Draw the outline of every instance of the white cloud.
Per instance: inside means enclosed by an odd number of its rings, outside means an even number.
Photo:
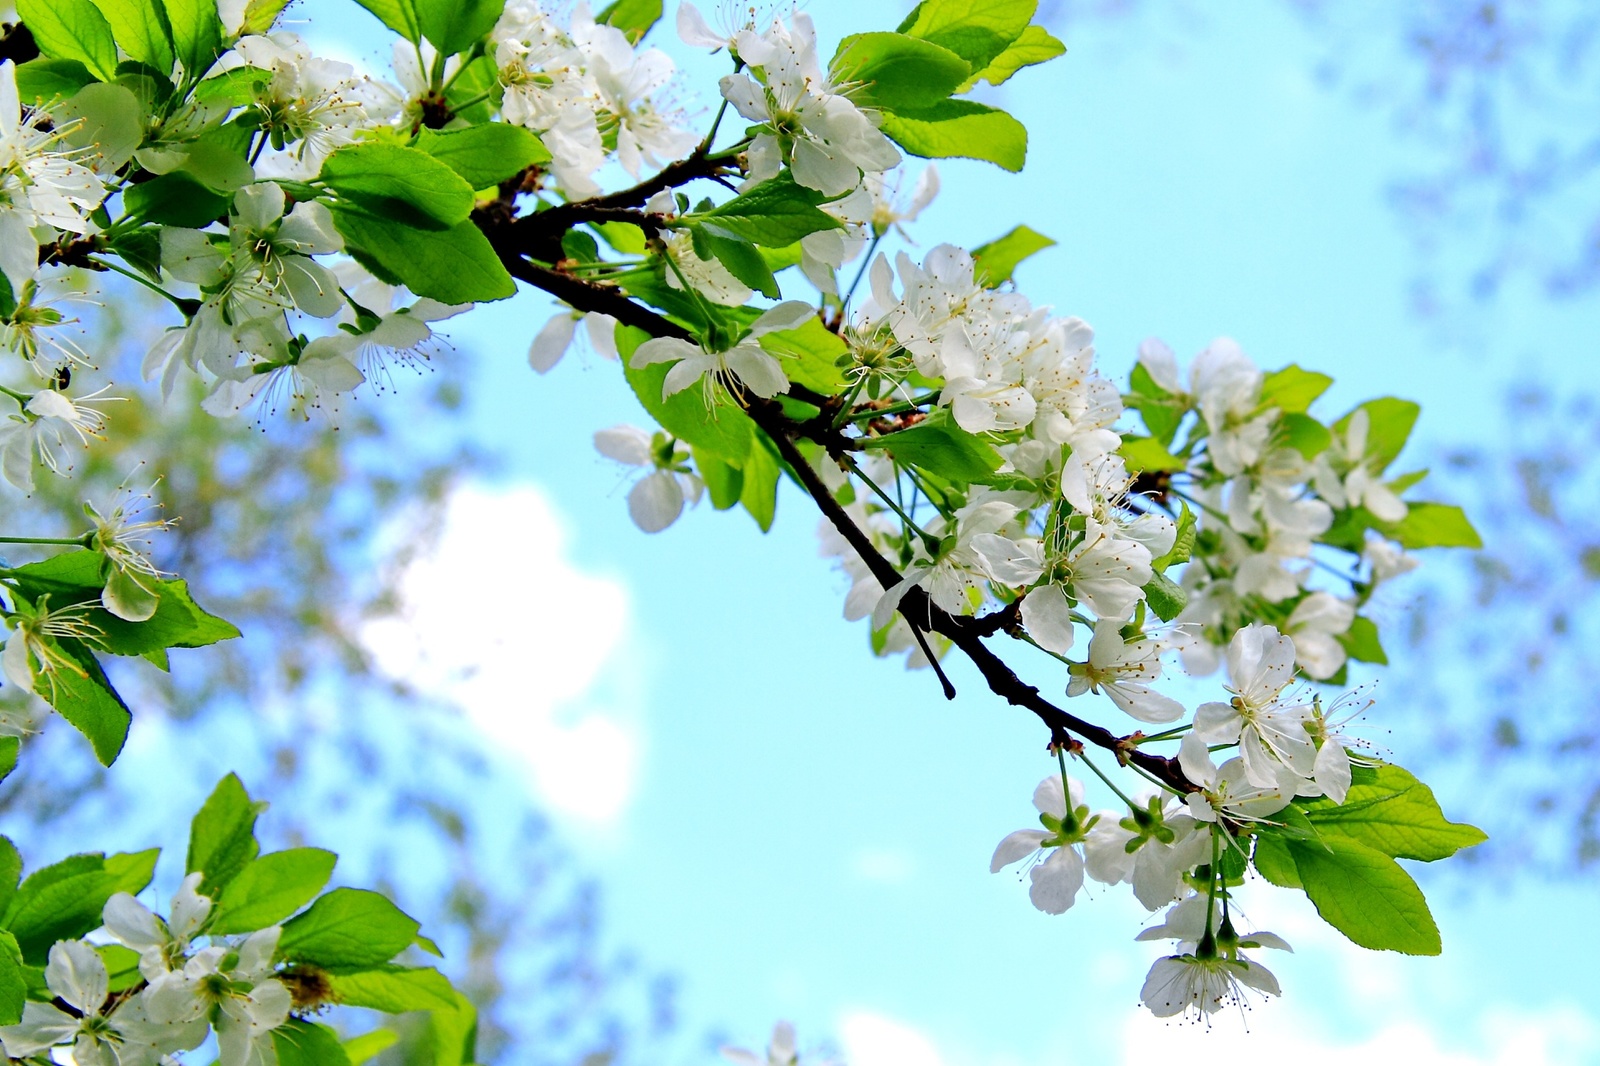
[[[846,1060],[851,1066],[944,1066],[945,1061],[931,1039],[916,1028],[877,1013],[868,1011],[850,1011],[842,1017],[838,1029]]]
[[[368,624],[362,635],[383,671],[435,697],[455,703],[483,735],[486,750],[498,757],[518,760],[530,770],[533,792],[554,812],[595,826],[614,823],[625,809],[633,789],[641,740],[635,714],[637,674],[621,664],[639,658],[627,653],[629,606],[626,588],[616,580],[580,570],[568,557],[569,534],[563,518],[541,490],[527,485],[500,490],[469,486],[452,495],[436,548],[406,568],[398,583],[402,606],[398,617]]]

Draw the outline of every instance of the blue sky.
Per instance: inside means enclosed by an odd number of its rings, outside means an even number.
[[[816,554],[815,514],[792,492],[764,538],[744,515],[701,508],[658,537],[639,534],[625,517],[625,478],[589,450],[594,429],[644,418],[612,365],[575,353],[543,379],[527,370],[524,350],[547,313],[547,302],[529,293],[461,319],[453,339],[477,355],[482,377],[469,385],[476,433],[504,459],[503,475],[448,546],[470,555],[474,528],[497,528],[527,564],[521,612],[499,630],[530,710],[495,699],[493,672],[469,714],[507,754],[507,774],[553,805],[567,840],[604,882],[609,935],[682,974],[686,1022],[755,1046],[780,1016],[799,1022],[803,1041],[842,1041],[857,1066],[1127,1061],[1162,1052],[1233,1047],[1234,1020],[1207,1034],[1152,1022],[1135,1005],[1152,946],[1132,944],[1144,913],[1124,892],[1102,892],[1057,919],[1034,912],[1015,876],[985,872],[995,841],[1030,821],[1029,792],[1049,766],[1036,722],[988,695],[969,670],[952,668],[961,698],[946,704],[930,676],[869,657],[863,627],[841,621],[842,582]],[[1162,335],[1185,357],[1225,333],[1270,368],[1294,362],[1337,376],[1326,412],[1389,392],[1423,401],[1422,444],[1475,440],[1496,425],[1507,386],[1530,377],[1565,388],[1593,389],[1598,364],[1563,358],[1595,334],[1593,303],[1552,306],[1514,287],[1451,340],[1407,311],[1406,283],[1417,260],[1382,195],[1385,184],[1422,161],[1379,109],[1363,108],[1313,79],[1317,45],[1278,3],[1219,5],[1200,19],[1054,27],[1070,54],[991,94],[1031,128],[1029,168],[1015,177],[974,162],[940,165],[945,190],[914,230],[919,243],[978,244],[1023,221],[1060,242],[1018,273],[1027,294],[1096,326],[1104,369],[1122,375],[1142,337]],[[1274,963],[1287,997],[1252,1011],[1247,1048],[1317,1062],[1358,1053],[1377,1063],[1599,1062],[1600,1018],[1589,1004],[1592,885],[1480,884],[1420,869],[1445,936],[1442,960],[1376,956],[1319,930],[1307,903],[1258,888],[1245,904],[1301,950]],[[898,4],[816,2],[809,7],[824,40],[897,23]],[[372,59],[367,16],[320,4],[305,31],[349,56]],[[1394,759],[1409,762],[1406,717],[1390,707]],[[721,73],[669,39],[661,42],[693,71]],[[1065,683],[1029,661],[1047,688]],[[1441,788],[1447,811],[1468,801]]]

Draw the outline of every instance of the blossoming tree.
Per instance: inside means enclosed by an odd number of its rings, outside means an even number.
[[[383,78],[322,58],[273,25],[285,0],[26,0],[0,47],[0,310],[8,352],[0,474],[23,494],[102,432],[109,393],[60,303],[63,279],[119,273],[166,299],[174,317],[142,368],[165,391],[195,375],[216,417],[335,411],[345,396],[428,359],[440,322],[532,286],[566,307],[530,335],[533,369],[550,370],[577,336],[613,358],[657,428],[620,425],[595,437],[601,453],[640,470],[627,509],[644,532],[663,530],[701,498],[771,526],[780,482],[789,481],[820,511],[824,546],[852,580],[844,615],[869,621],[870,649],[927,669],[951,699],[944,659],[966,657],[994,695],[1035,716],[1057,767],[1032,792],[1040,824],[1001,839],[990,869],[1029,861],[1032,904],[1054,915],[1071,908],[1087,875],[1166,915],[1136,937],[1174,944],[1153,963],[1141,997],[1154,1014],[1202,1016],[1278,982],[1253,952],[1288,946],[1270,932],[1239,927],[1241,894],[1302,890],[1326,920],[1362,947],[1431,955],[1442,948],[1422,893],[1396,859],[1438,861],[1484,837],[1444,816],[1428,787],[1361,740],[1362,697],[1344,693],[1349,663],[1386,660],[1368,601],[1422,549],[1478,546],[1461,510],[1414,496],[1423,473],[1395,471],[1419,407],[1384,396],[1337,415],[1312,412],[1331,378],[1291,364],[1267,373],[1224,337],[1181,366],[1165,343],[1146,341],[1125,389],[1100,374],[1089,325],[1032,303],[1010,280],[1018,262],[1051,242],[1023,225],[974,250],[940,243],[918,261],[897,245],[938,187],[931,159],[959,157],[1020,170],[1028,137],[1015,118],[967,97],[1063,52],[1026,1],[923,0],[894,30],[846,36],[826,60],[810,16],[799,12],[714,27],[688,2],[674,13],[683,42],[730,57],[714,117],[700,129],[670,103],[676,68],[647,38],[663,15],[658,1],[629,0],[560,17],[533,0],[359,0],[396,34],[393,70]],[[409,948],[432,949],[412,920],[379,894],[326,887],[335,857],[310,847],[260,856],[252,829],[261,808],[230,775],[193,820],[182,887],[163,918],[134,898],[149,882],[156,855],[78,856],[20,879],[22,859],[0,847],[0,1040],[14,1059],[73,1045],[76,1062],[152,1062],[215,1042],[221,1062],[360,1062],[380,1047],[314,1020],[325,1004],[432,1013],[438,1063],[473,1062],[471,1007],[436,970],[394,961]],[[3,570],[6,680],[53,707],[112,765],[132,715],[101,666],[104,656],[141,657],[166,670],[168,648],[199,648],[238,635],[152,560],[148,539],[163,528],[129,491],[56,539],[0,538],[70,550]],[[1190,710],[1162,676],[1178,664],[1200,678],[1225,670],[1212,700]],[[1026,679],[1006,653],[1024,643],[1049,667]],[[794,1033],[780,1025],[769,1058],[794,1061]],[[1113,806],[1096,812],[1084,799],[1089,776]],[[24,755],[13,736],[0,741],[6,767]]]

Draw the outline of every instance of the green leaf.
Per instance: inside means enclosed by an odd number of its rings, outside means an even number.
[[[1019,225],[1004,236],[973,249],[972,254],[975,261],[978,280],[987,287],[993,288],[1012,278],[1015,269],[1022,261],[1047,248],[1054,246],[1057,242],[1023,225]]]
[[[477,1012],[474,1006],[466,997],[456,992],[456,1009],[450,1011],[438,1010],[430,1013],[428,1031],[432,1066],[466,1066],[476,1061]]]
[[[1393,857],[1435,862],[1486,840],[1486,834],[1471,825],[1450,822],[1444,815],[1430,788],[1403,769],[1391,764],[1379,764],[1371,775],[1355,779],[1342,805],[1326,799],[1302,801],[1307,817],[1324,840],[1340,836]]]
[[[198,648],[241,636],[240,631],[230,623],[205,611],[194,602],[183,579],[157,581],[154,588],[159,597],[155,613],[144,622],[130,622],[105,612],[96,612],[94,622],[102,631],[101,643],[106,651],[125,656],[140,656],[168,648]]]
[[[431,42],[446,56],[465,51],[490,32],[504,8],[504,0],[413,0],[422,35]]]
[[[996,86],[1002,84],[1022,68],[1046,62],[1066,52],[1066,46],[1038,25],[1029,25],[1006,49],[992,60],[987,67],[976,73],[959,89],[964,93],[981,80]]]
[[[541,140],[526,128],[501,122],[495,122],[461,129],[441,132],[427,129],[420,131],[417,147],[453,170],[475,190],[488,188],[513,177],[530,166],[550,162],[552,157]]]
[[[735,278],[771,299],[779,299],[780,293],[774,274],[755,246],[747,241],[723,235],[716,226],[691,226],[694,251],[704,259],[714,258],[722,263]]]
[[[22,883],[6,910],[2,925],[13,934],[27,962],[43,966],[50,948],[57,940],[78,938],[103,924],[102,911],[107,900],[117,892],[139,893],[149,884],[160,849],[152,849],[144,852],[114,855],[108,858],[98,853],[73,856],[35,872]]]
[[[982,3],[973,3],[969,0],[922,0],[898,28],[899,32],[939,44],[965,59],[973,70],[984,70],[1025,33],[1037,7],[1037,0],[986,0]]]
[[[719,455],[691,445],[691,450],[696,470],[705,484],[714,508],[718,510],[726,510],[739,503],[743,490],[743,474],[740,468],[732,465],[722,459]]]
[[[405,207],[441,228],[448,228],[469,218],[474,202],[474,186],[444,162],[423,150],[368,140],[344,147],[328,156],[318,177],[343,198],[354,202],[371,214],[395,216],[398,204],[403,219]]]
[[[992,445],[963,429],[952,420],[946,408],[937,408],[925,418],[910,427],[883,436],[862,438],[862,446],[868,450],[887,450],[895,460],[903,464],[914,465],[956,482],[983,483],[1000,467],[1002,458]]]
[[[383,24],[414,44],[421,40],[421,30],[416,7],[412,0],[355,0],[358,4],[377,17]]]
[[[15,736],[0,737],[0,781],[4,780],[15,770],[20,752],[20,738]]]
[[[109,991],[114,993],[133,988],[143,983],[145,979],[139,969],[140,954],[120,944],[103,944],[96,947],[107,969],[109,981]]]
[[[853,100],[865,106],[888,111],[913,110],[930,107],[946,99],[966,81],[971,70],[966,60],[943,46],[900,33],[872,32],[845,37],[840,43],[830,65],[833,82],[860,85],[851,95]]]
[[[1369,423],[1365,452],[1368,468],[1380,474],[1400,454],[1420,413],[1420,407],[1416,403],[1391,397],[1382,397],[1362,404],[1355,410],[1367,410]],[[1343,438],[1354,412],[1353,410],[1333,425],[1333,432]]]
[[[659,363],[636,369],[630,366],[631,355],[648,335],[631,327],[619,326],[616,332],[617,345],[625,376],[640,402],[661,427],[674,437],[740,468],[750,452],[755,425],[721,388],[714,392],[715,407],[707,408],[704,390],[697,387],[683,390],[663,402],[662,387],[671,364]]]
[[[1187,468],[1187,461],[1180,457],[1172,455],[1160,441],[1152,437],[1127,436],[1117,451],[1124,459],[1130,471],[1137,472],[1145,471],[1162,472],[1181,471]]]
[[[1170,622],[1181,613],[1187,602],[1187,593],[1175,582],[1163,573],[1156,572],[1144,587],[1146,603],[1162,622]]]
[[[13,843],[8,837],[0,836],[0,915],[4,915],[16,893],[20,881],[23,864],[20,854]]]
[[[360,1066],[395,1044],[400,1038],[393,1029],[376,1029],[345,1041],[342,1045],[352,1066]]]
[[[1172,566],[1187,562],[1191,557],[1197,534],[1197,518],[1186,501],[1182,501],[1180,513],[1177,520],[1173,546],[1162,556],[1152,559],[1152,569],[1157,573],[1163,573]]]
[[[249,0],[245,10],[244,18],[240,31],[241,35],[251,34],[255,35],[264,34],[272,25],[290,0]]]
[[[118,60],[116,44],[111,26],[96,6],[88,0],[18,0],[16,7],[18,17],[30,30],[41,53],[51,58],[77,60],[101,81],[110,81],[115,78]]]
[[[147,64],[163,74],[170,74],[173,69],[175,56],[170,28],[167,23],[166,11],[157,0],[92,0],[108,24],[116,43],[134,60]]]
[[[195,99],[204,102],[225,103],[235,107],[244,106],[253,102],[259,93],[273,78],[273,72],[256,67],[244,66],[220,72],[199,82],[194,91]]]
[[[597,23],[609,25],[623,32],[631,44],[636,45],[662,17],[663,11],[662,0],[617,0],[600,11],[596,18]]]
[[[1320,421],[1305,414],[1289,413],[1279,419],[1275,430],[1284,445],[1296,449],[1305,459],[1312,459],[1327,449],[1332,441],[1332,434]]]
[[[951,99],[929,108],[883,115],[882,131],[912,155],[927,158],[963,157],[989,161],[1013,172],[1022,170],[1026,157],[1027,135],[1024,125],[1006,112],[970,101]]]
[[[1275,834],[1263,833],[1257,836],[1253,854],[1253,863],[1258,873],[1270,883],[1285,888],[1302,888],[1294,860],[1289,851],[1287,840]]]
[[[232,143],[231,129],[207,134],[191,144],[183,169],[210,190],[220,193],[231,194],[254,181],[255,175],[242,150]]]
[[[222,29],[218,18],[216,0],[163,0],[176,54],[186,72],[192,75],[201,75],[208,71],[221,51]]]
[[[237,775],[231,773],[221,779],[192,822],[185,870],[190,873],[202,872],[204,876],[199,892],[215,899],[259,853],[259,844],[254,835],[255,821],[268,804],[251,800]]]
[[[271,1031],[273,1046],[279,1066],[349,1066],[349,1058],[335,1031],[326,1026],[297,1018],[290,1018]]]
[[[1331,386],[1333,379],[1325,374],[1303,370],[1294,364],[1265,376],[1262,387],[1260,403],[1262,407],[1275,407],[1285,414],[1305,412],[1311,404]]]
[[[1377,527],[1409,550],[1433,547],[1460,547],[1477,549],[1484,547],[1481,538],[1462,509],[1458,506],[1435,503],[1419,502],[1410,504],[1406,517],[1397,523],[1380,523]]]
[[[445,91],[445,103],[457,117],[466,121],[479,124],[493,122],[503,98],[504,88],[499,81],[498,71],[492,55],[484,55],[472,60],[459,70],[453,82]]]
[[[61,638],[50,643],[71,659],[71,666],[63,665],[51,671],[51,680],[41,685],[41,695],[71,724],[88,738],[98,760],[109,767],[118,756],[126,739],[131,719],[131,712],[109,681],[91,650],[77,639]]]
[[[1326,849],[1296,841],[1287,844],[1304,889],[1322,917],[1358,945],[1376,950],[1390,950],[1413,955],[1438,955],[1442,949],[1439,932],[1420,889],[1394,859],[1377,850],[1343,837],[1325,837]]]
[[[209,931],[223,934],[246,933],[278,924],[312,901],[328,882],[337,860],[335,853],[315,848],[296,848],[260,856],[244,866],[224,890],[213,913]]]
[[[308,962],[333,970],[357,970],[382,965],[411,945],[420,925],[381,894],[365,890],[338,888],[322,896],[306,911],[284,924],[278,950],[284,957]]]
[[[0,931],[0,1025],[14,1025],[20,1023],[28,989],[28,982],[23,971],[23,961],[20,949],[14,937],[8,932]]]
[[[17,66],[15,72],[20,102],[28,106],[45,105],[72,97],[86,85],[94,82],[95,78],[80,61],[67,59],[39,58]]]
[[[775,247],[786,246],[813,232],[841,228],[843,224],[817,207],[822,199],[820,194],[797,184],[785,173],[757,185],[729,201],[706,212],[684,216],[685,223],[710,223],[730,236],[754,243]]]
[[[828,329],[819,318],[810,318],[801,327],[765,334],[757,341],[762,348],[780,359],[785,374],[791,382],[825,395],[836,394],[849,383],[837,361],[849,348],[839,335]]]
[[[62,124],[64,143],[81,150],[97,166],[109,171],[120,167],[131,159],[145,136],[144,115],[139,97],[125,85],[94,83],[86,86],[56,109],[55,119]]]
[[[742,470],[742,485],[740,501],[764,533],[770,531],[775,515],[777,487],[782,468],[764,433],[753,433],[750,450]]]
[[[423,230],[379,217],[354,207],[339,206],[332,209],[335,224],[353,256],[385,278],[391,278],[409,288],[414,294],[448,304],[487,302],[514,296],[517,287],[485,236],[471,221],[460,222],[446,230]]]
[[[592,229],[615,251],[623,255],[632,256],[643,256],[647,249],[647,242],[642,228],[628,223],[607,222],[592,224]]]
[[[1347,632],[1340,634],[1337,638],[1349,657],[1357,661],[1385,665],[1389,662],[1380,642],[1378,627],[1371,619],[1364,616],[1356,616]]]
[[[368,1008],[394,1014],[420,1010],[437,1010],[454,1011],[456,1002],[455,991],[449,980],[435,969],[386,965],[354,973],[330,975],[330,981],[336,1001],[342,1005]]]

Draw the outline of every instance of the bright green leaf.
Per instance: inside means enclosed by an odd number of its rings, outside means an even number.
[[[1066,46],[1039,25],[1028,25],[1020,36],[982,70],[977,72],[962,86],[960,91],[965,92],[980,80],[996,85],[1001,85],[1021,69],[1046,62],[1066,53]]]
[[[288,4],[290,0],[249,0],[246,7],[243,21],[240,31],[241,35],[255,34],[263,34],[271,27],[277,17]]]
[[[517,287],[488,240],[472,222],[466,220],[444,230],[426,230],[399,224],[356,208],[343,206],[332,209],[335,225],[346,241],[346,251],[384,278],[393,278],[417,295],[448,304],[487,302],[514,296]]]
[[[412,0],[355,0],[358,4],[376,16],[383,24],[414,44],[421,40],[421,30],[415,5]]]
[[[278,950],[284,957],[304,961],[332,970],[357,970],[383,965],[411,945],[420,925],[383,896],[375,892],[341,887],[321,897],[307,910],[284,924]]]
[[[384,965],[358,972],[330,975],[335,1000],[342,1005],[368,1008],[394,1014],[420,1010],[455,1010],[455,992],[449,980],[435,969]]]
[[[1274,431],[1283,445],[1296,449],[1305,459],[1312,459],[1327,449],[1332,441],[1332,435],[1320,421],[1305,414],[1292,413],[1281,416]]]
[[[98,945],[96,949],[107,969],[109,982],[109,991],[114,993],[133,988],[144,983],[145,979],[139,968],[141,957],[139,953],[120,944],[113,944]]]
[[[46,105],[69,98],[85,86],[94,82],[94,77],[80,61],[67,59],[38,58],[15,67],[15,74],[20,102],[28,106]]]
[[[615,0],[595,16],[597,23],[609,25],[623,32],[631,44],[636,45],[662,17],[663,11],[662,0]]]
[[[158,602],[155,614],[144,622],[130,622],[105,612],[95,614],[95,624],[102,629],[102,642],[106,650],[119,655],[144,655],[165,648],[198,648],[241,636],[238,629],[224,620],[208,613],[194,602],[183,579],[155,581]]]
[[[50,679],[39,683],[40,695],[89,740],[98,760],[107,767],[114,762],[125,743],[132,713],[111,684],[91,650],[80,641],[68,638],[53,640],[54,646],[71,659],[71,665],[62,665],[51,672]]]
[[[0,836],[0,915],[4,914],[9,907],[20,882],[23,865],[22,859],[14,844],[8,837]]]
[[[442,132],[424,129],[419,136],[417,147],[453,170],[473,189],[489,188],[515,176],[530,166],[551,162],[551,155],[541,140],[529,130],[502,121]]]
[[[764,334],[758,342],[762,348],[780,359],[786,377],[792,382],[824,395],[841,392],[849,382],[837,362],[849,348],[840,336],[827,328],[820,319],[813,317],[797,328]]]
[[[843,224],[815,206],[822,200],[819,194],[798,184],[786,173],[755,186],[725,203],[706,212],[685,216],[685,223],[710,223],[733,236],[752,243],[776,247],[786,246],[813,232],[841,228]]]
[[[107,22],[116,43],[134,60],[147,64],[163,74],[171,74],[175,57],[171,34],[164,7],[156,0],[92,0]]]
[[[923,468],[952,481],[964,483],[983,483],[1000,467],[1002,458],[992,445],[963,429],[950,418],[947,409],[938,408],[916,424],[883,436],[863,438],[862,444],[867,450],[885,450],[898,462]]]
[[[858,85],[851,98],[862,105],[888,111],[913,110],[930,107],[948,98],[967,78],[971,69],[966,60],[948,49],[932,42],[898,33],[873,32],[848,36],[841,41],[830,65],[833,83]]]
[[[1187,594],[1183,588],[1163,573],[1157,572],[1143,588],[1146,602],[1152,611],[1164,622],[1170,622],[1178,616],[1187,604]]]
[[[1025,33],[1037,7],[1037,0],[986,0],[982,3],[973,3],[969,0],[923,0],[899,26],[897,31],[939,44],[965,59],[973,70],[984,70]]]
[[[1161,442],[1151,437],[1126,436],[1117,452],[1123,457],[1130,471],[1137,473],[1142,471],[1161,472],[1183,471],[1187,466],[1187,461],[1180,457],[1172,455]]]
[[[1429,787],[1400,767],[1381,763],[1369,777],[1364,775],[1353,783],[1342,805],[1325,799],[1302,802],[1308,818],[1324,839],[1339,835],[1393,857],[1435,862],[1488,839],[1482,831],[1470,825],[1448,821]]]
[[[439,228],[450,227],[469,218],[474,202],[474,186],[449,166],[426,151],[374,141],[353,143],[332,153],[324,163],[318,177],[337,193],[372,214],[390,216],[409,208]]]
[[[230,773],[221,779],[192,821],[185,871],[204,873],[200,893],[215,899],[260,851],[254,834],[255,821],[267,805],[263,802],[252,801],[237,775]]]
[[[23,972],[23,961],[20,949],[14,937],[8,932],[0,931],[0,1025],[14,1025],[20,1022],[28,990],[28,983]]]
[[[200,75],[209,70],[221,50],[222,28],[218,17],[216,0],[163,0],[176,53],[186,72],[192,75]]]
[[[1262,834],[1257,837],[1252,859],[1257,872],[1270,883],[1285,888],[1298,888],[1302,887],[1293,857],[1289,853],[1287,841],[1275,834]]]
[[[1181,503],[1181,510],[1177,519],[1173,546],[1163,555],[1152,560],[1152,569],[1158,573],[1163,573],[1171,567],[1187,562],[1191,557],[1197,534],[1197,522],[1195,514],[1186,501]]]
[[[17,15],[30,31],[41,53],[47,57],[79,61],[101,81],[110,81],[115,77],[118,60],[116,44],[111,26],[91,0],[19,0],[16,4]]]
[[[1023,225],[1019,225],[1004,236],[973,249],[972,253],[979,281],[991,289],[1011,279],[1016,268],[1022,261],[1047,248],[1054,246],[1057,242]]]
[[[1365,444],[1365,456],[1369,469],[1380,474],[1399,455],[1411,432],[1420,413],[1420,407],[1416,403],[1391,397],[1383,397],[1361,404],[1356,410],[1366,410],[1370,421]],[[1339,420],[1332,428],[1334,433],[1344,440],[1353,411]]]
[[[688,388],[663,401],[662,396],[663,382],[671,364],[659,363],[636,369],[629,365],[632,354],[647,336],[643,332],[629,327],[619,326],[616,332],[617,345],[626,378],[640,402],[662,428],[674,437],[720,458],[728,464],[741,467],[750,451],[755,425],[720,388],[714,393],[715,407],[707,409],[704,389]]]
[[[395,1044],[400,1037],[393,1029],[377,1029],[345,1041],[343,1047],[352,1066],[360,1066]]]
[[[210,931],[223,934],[246,933],[280,923],[313,900],[328,882],[338,858],[334,853],[316,848],[296,848],[260,856],[243,867],[222,893],[213,914]]]
[[[738,280],[770,299],[779,299],[780,293],[775,277],[756,247],[747,241],[722,235],[717,231],[717,227],[701,225],[691,229],[696,254],[708,259],[715,258]]]
[[[412,0],[422,35],[447,57],[465,51],[488,34],[501,14],[505,0]]]
[[[1292,840],[1288,846],[1304,889],[1322,917],[1358,945],[1376,950],[1390,950],[1415,955],[1438,955],[1442,949],[1439,932],[1420,889],[1395,860],[1377,850],[1345,838],[1325,835],[1326,849]]]
[[[137,95],[124,85],[95,83],[86,86],[56,109],[55,119],[63,124],[63,141],[92,158],[94,164],[108,171],[117,169],[129,161],[143,140],[145,131],[142,107]]]
[[[1020,122],[1006,112],[971,101],[952,99],[926,109],[885,114],[882,131],[912,155],[927,158],[963,157],[990,161],[1012,172],[1021,171],[1026,158],[1027,132]]]
[[[1387,664],[1388,660],[1380,642],[1378,627],[1371,619],[1364,616],[1357,616],[1346,633],[1339,635],[1338,639],[1350,658],[1360,662]]]
[[[1397,523],[1380,525],[1381,530],[1408,549],[1417,549],[1433,547],[1458,547],[1478,549],[1484,547],[1481,538],[1462,509],[1458,506],[1435,503],[1420,502],[1410,504],[1406,517]]]
[[[431,1066],[468,1066],[476,1061],[477,1012],[469,999],[457,992],[456,997],[456,1010],[436,1010],[429,1014],[428,1041],[431,1054]]]
[[[349,1058],[335,1031],[326,1026],[297,1018],[290,1018],[271,1031],[272,1043],[279,1066],[349,1066]]]
[[[743,465],[740,501],[764,533],[770,531],[775,515],[777,487],[781,472],[780,460],[772,452],[764,433],[753,433],[750,450]]]
[[[77,855],[36,871],[23,881],[6,910],[2,925],[14,935],[26,961],[39,966],[45,962],[50,948],[57,940],[77,938],[102,925],[104,903],[117,892],[137,894],[149,884],[160,849],[152,849],[144,852],[114,855],[108,858],[98,854]]]
[[[719,455],[691,445],[695,468],[705,485],[713,506],[716,510],[726,510],[739,503],[743,490],[743,475],[741,469],[726,462]]]
[[[1331,386],[1333,379],[1325,374],[1303,370],[1294,364],[1265,376],[1262,387],[1260,402],[1262,407],[1274,407],[1284,413],[1304,413],[1315,400]]]
[[[20,738],[15,736],[0,737],[0,781],[4,780],[15,770],[20,752]]]

